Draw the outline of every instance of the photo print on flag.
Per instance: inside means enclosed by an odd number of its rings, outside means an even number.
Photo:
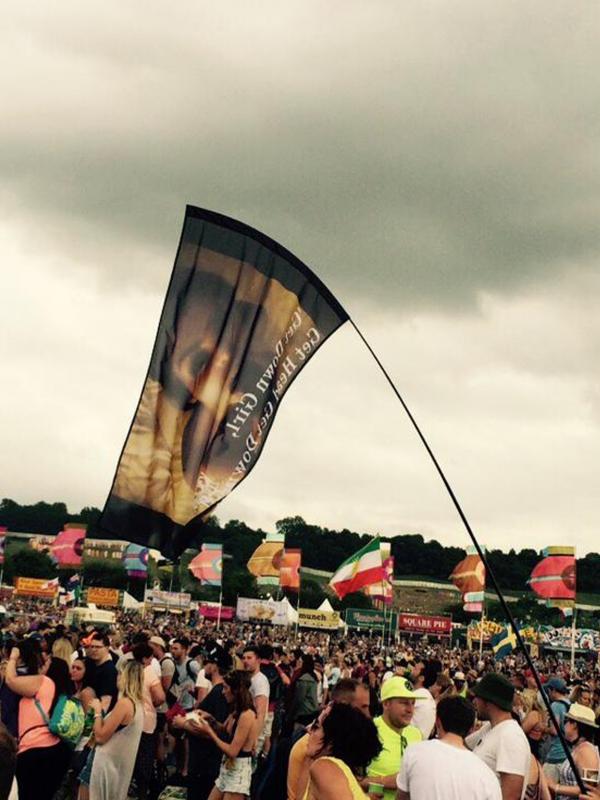
[[[254,229],[216,213],[188,206],[179,246],[144,387],[99,524],[102,534],[145,544],[172,558],[181,553],[201,532],[204,519],[254,468],[285,392],[315,352],[348,317],[341,305],[310,269],[281,245]]]

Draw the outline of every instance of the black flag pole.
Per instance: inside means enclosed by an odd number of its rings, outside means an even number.
[[[558,735],[569,763],[582,793],[586,793],[586,789],[558,721],[551,707],[551,703],[544,690],[539,674],[522,638],[519,628],[505,599],[495,576],[460,504],[436,457],[409,408],[380,360],[352,318],[350,316],[349,321],[379,367],[403,408],[428,454],[451,499],[454,506],[486,570],[506,617],[509,622],[534,678],[549,715],[551,721]]]

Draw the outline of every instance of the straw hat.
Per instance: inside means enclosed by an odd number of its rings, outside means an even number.
[[[578,703],[572,703],[566,715],[566,718],[596,729],[600,727],[596,722],[595,718],[595,714],[593,709]]]

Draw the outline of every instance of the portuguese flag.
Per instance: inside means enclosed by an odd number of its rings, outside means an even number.
[[[377,537],[341,564],[328,583],[340,599],[350,593],[355,592],[371,584],[385,580],[386,575],[382,560],[379,537]]]

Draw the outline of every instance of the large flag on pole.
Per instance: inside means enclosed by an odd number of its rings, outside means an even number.
[[[281,588],[286,588],[297,591],[300,589],[301,549],[286,548],[283,553],[280,563],[280,571],[279,580]]]
[[[179,555],[201,530],[206,517],[254,468],[286,391],[317,350],[349,316],[312,270],[278,243],[241,222],[188,205],[179,246],[144,387],[99,524],[102,533],[156,548],[169,558]]]
[[[66,524],[63,530],[56,537],[50,548],[51,556],[56,563],[58,568],[78,567],[82,565],[82,560],[85,541],[86,530],[85,526]]]
[[[188,568],[196,578],[200,581],[202,585],[215,586],[221,586],[223,561],[222,556],[222,544],[204,543],[199,554],[189,563]]]
[[[329,584],[341,600],[346,594],[358,591],[368,585],[382,581],[385,577],[385,571],[382,560],[379,538],[375,538],[352,556],[342,563],[330,580]]]
[[[542,551],[543,559],[533,569],[529,582],[532,589],[538,596],[550,601],[569,601],[575,602],[576,594],[576,567],[575,548],[568,546],[551,546]],[[548,605],[554,605],[549,601]]]

